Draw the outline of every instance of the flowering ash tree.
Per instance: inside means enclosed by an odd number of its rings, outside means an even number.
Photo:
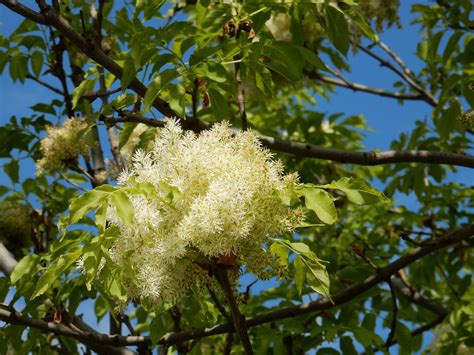
[[[35,4],[0,0],[7,27],[0,27],[0,70],[6,94],[20,86],[45,89],[44,94],[12,103],[19,112],[0,127],[0,150],[5,182],[0,185],[0,353],[193,354],[347,354],[387,352],[473,353],[474,342],[472,186],[472,148],[474,89],[474,47],[472,5],[468,0],[425,2],[401,9],[399,0],[288,1],[212,0],[177,1],[37,0]],[[383,97],[386,112],[419,103],[400,136],[389,121],[382,137],[391,150],[362,151],[369,126],[363,116],[339,113],[352,107],[338,107],[333,115],[323,110],[320,98],[331,100],[335,87],[368,97]],[[416,72],[382,38],[389,27],[404,38],[419,30]],[[370,63],[361,69],[354,58],[365,56],[384,72],[389,90],[351,81],[350,69],[369,71]]]

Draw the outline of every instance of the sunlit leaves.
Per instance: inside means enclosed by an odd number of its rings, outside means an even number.
[[[20,279],[24,277],[30,277],[33,273],[40,260],[39,256],[35,254],[30,254],[32,255],[28,255],[21,259],[15,267],[10,277],[12,284],[17,284]]]
[[[345,55],[347,54],[350,45],[349,38],[348,25],[343,12],[336,6],[332,4],[328,5],[325,11],[326,29],[328,36],[330,40],[339,51]]]
[[[90,211],[97,208],[98,204],[104,200],[107,196],[107,192],[99,190],[92,190],[88,191],[74,200],[72,202],[70,206],[70,223],[72,224],[76,223]]]
[[[59,256],[45,271],[39,279],[37,283],[36,288],[31,298],[35,298],[45,293],[60,276],[67,269],[73,264],[75,263],[80,256],[82,252],[81,248],[79,247],[75,250],[70,250],[69,253]]]
[[[43,55],[41,52],[36,50],[37,51],[34,51],[31,57],[31,64],[32,66],[33,72],[38,78],[41,74],[41,72],[43,64]]]
[[[118,190],[111,194],[111,202],[114,206],[119,217],[125,225],[131,225],[133,220],[134,210],[133,206],[129,198],[126,193],[122,190]]]
[[[366,181],[350,178],[342,178],[336,181],[335,181],[330,184],[319,186],[324,188],[337,189],[343,191],[346,195],[349,201],[359,205],[364,204],[370,204],[378,202],[389,202],[388,198],[382,193],[378,191],[365,182]]]
[[[316,255],[307,245],[301,242],[292,242],[285,240],[274,239],[274,243],[272,246],[271,250],[277,252],[279,257],[280,262],[284,262],[286,252],[282,247],[297,255],[294,262],[295,272],[295,284],[300,295],[302,291],[304,279],[313,291],[321,294],[326,298],[331,299],[329,290],[330,282],[326,267]]]
[[[332,224],[336,222],[338,217],[337,215],[337,211],[334,204],[332,196],[324,190],[306,186],[300,189],[300,193],[304,196],[305,200],[305,206],[316,214],[321,221],[327,224]]]

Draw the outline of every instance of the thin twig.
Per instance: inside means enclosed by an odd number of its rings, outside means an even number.
[[[392,302],[392,318],[391,323],[390,332],[387,339],[385,343],[385,346],[388,351],[389,348],[391,343],[395,337],[396,328],[397,322],[398,309],[395,291],[391,281],[390,278],[387,282],[388,286],[389,284],[391,294]]]
[[[212,289],[213,288],[208,287],[208,290],[212,300],[219,311],[224,317],[228,322],[232,322],[232,319],[227,312],[215,293]]]
[[[193,89],[192,94],[192,116],[193,120],[198,120],[197,112],[198,104],[199,84],[199,79],[196,78],[194,81]]]
[[[82,98],[80,99],[85,99],[92,102],[93,101],[98,98],[108,97],[109,96],[119,92],[123,89],[119,88],[118,88],[113,90],[107,91],[106,90],[102,91],[86,93],[80,97]]]
[[[232,351],[233,339],[233,333],[228,333],[226,336],[225,342],[225,346],[223,354],[226,355],[230,355]]]
[[[65,180],[70,184],[80,190],[84,192],[87,192],[88,190],[81,186],[76,183],[70,179],[62,172],[60,172],[61,177]]]
[[[64,96],[64,92],[61,90],[45,82],[40,79],[33,76],[27,73],[26,78],[33,80],[41,85],[54,92],[62,96]]]
[[[409,76],[414,80],[418,82],[419,82],[412,70],[407,66],[404,62],[388,45],[383,42],[379,40],[376,44],[381,48],[402,68],[403,72]]]
[[[129,316],[125,314],[121,315],[120,314],[120,319],[123,324],[125,324],[125,325],[129,331],[131,335],[137,335],[137,334],[132,324],[131,324]]]
[[[244,92],[242,86],[241,73],[240,66],[240,62],[237,62],[233,65],[235,65],[235,76],[237,96],[237,102],[239,110],[241,120],[242,128],[244,131],[248,129],[247,116],[245,105],[245,99]]]
[[[446,275],[446,271],[442,263],[439,262],[437,258],[436,261],[436,265],[440,271],[441,276],[442,276],[447,286],[456,299],[460,302],[462,301],[461,298],[461,297],[457,291],[454,288],[451,283],[451,281],[447,274]]]
[[[420,100],[424,100],[423,96],[419,94],[412,94],[397,92],[392,92],[377,88],[372,88],[362,84],[351,82],[344,78],[344,80],[334,78],[324,75],[310,72],[308,76],[314,79],[341,87],[347,88],[356,91],[364,92],[384,97],[393,98],[399,100],[412,100],[416,101]]]
[[[426,324],[415,329],[410,333],[412,337],[418,336],[426,331],[433,329],[433,328],[442,323],[442,322],[445,318],[445,316],[440,316],[433,320],[433,321]],[[397,344],[398,342],[396,338],[394,338],[388,345],[387,349],[393,345]]]
[[[236,331],[239,335],[245,351],[247,355],[253,354],[252,346],[248,335],[245,317],[240,313],[238,306],[235,300],[234,294],[231,287],[228,276],[227,271],[224,267],[217,265],[214,268],[213,273],[221,287],[227,302],[229,306],[231,315],[233,320],[233,324]]]
[[[402,276],[400,269],[398,274],[392,275],[390,279],[393,286],[399,294],[406,298],[410,302],[426,309],[438,315],[446,316],[450,311],[450,310],[439,304],[423,296],[420,292],[415,290]]]
[[[399,235],[401,239],[407,242],[416,246],[421,246],[422,244],[422,242],[420,242],[410,237],[408,234],[400,233]]]
[[[410,76],[392,64],[392,63],[380,56],[370,49],[361,45],[357,46],[364,52],[376,60],[383,66],[388,68],[394,72],[400,77],[411,87],[416,91],[420,93],[424,98],[424,100],[432,106],[437,106],[438,102],[432,95],[423,88]]]

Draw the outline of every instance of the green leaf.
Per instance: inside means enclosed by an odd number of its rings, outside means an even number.
[[[222,27],[230,18],[228,11],[231,8],[226,4],[217,4],[209,11],[208,11],[200,27],[207,32],[210,33],[221,31]]]
[[[109,288],[110,295],[121,301],[126,302],[127,300],[126,292],[121,284],[119,279],[114,277],[113,279],[112,277],[112,281]]]
[[[2,185],[0,185],[0,196],[1,196],[7,193],[9,190],[8,188]]]
[[[377,34],[375,33],[367,22],[362,15],[357,11],[353,11],[352,9],[350,10],[345,12],[350,18],[365,35],[370,39],[375,42],[378,42],[379,39]]]
[[[50,265],[45,271],[40,278],[37,283],[36,288],[31,298],[31,300],[45,293],[52,285],[61,275],[65,271],[73,264],[74,264],[81,255],[82,251],[82,247],[77,247],[78,249],[67,254],[63,254]]]
[[[95,223],[99,230],[99,233],[103,233],[105,231],[106,225],[106,218],[107,204],[102,204],[96,209],[95,216]]]
[[[39,51],[35,50],[32,55],[31,58],[31,64],[33,72],[34,73],[36,77],[39,77],[41,75],[41,71],[43,64],[43,54]]]
[[[300,242],[296,242],[294,243],[290,243],[293,250],[301,254],[310,253],[311,253],[311,248],[310,250],[309,246],[304,243]]]
[[[344,336],[340,338],[340,348],[343,354],[352,355],[357,355],[358,353],[355,347],[351,338],[347,336]]]
[[[382,201],[383,202],[391,202],[383,193],[378,191],[362,180],[344,177],[328,185],[319,185],[319,187],[338,189],[345,193],[349,201],[359,205],[364,204],[370,204]]]
[[[166,319],[161,315],[156,315],[152,320],[150,324],[150,336],[152,343],[152,344],[156,344],[161,338],[164,334],[165,335],[168,330],[168,325]]]
[[[169,103],[171,108],[178,116],[182,116],[183,118],[186,114],[185,109],[185,96],[186,92],[184,86],[180,84],[178,84],[170,87],[169,92]]]
[[[221,120],[222,119],[227,119],[229,118],[229,114],[228,105],[226,98],[217,90],[212,88],[209,88],[207,92],[208,92],[210,99],[210,104],[216,118],[217,119]]]
[[[306,277],[308,283],[311,288],[316,292],[331,300],[330,293],[330,283],[329,276],[325,267],[316,256],[313,252],[312,255],[302,254],[303,257],[302,260],[305,264],[308,270]]]
[[[69,208],[70,212],[70,224],[74,224],[82,218],[91,210],[98,207],[99,202],[108,197],[108,193],[97,188],[86,192],[72,201]],[[105,186],[100,186],[103,188]]]
[[[132,58],[129,54],[125,60],[123,67],[123,72],[121,78],[121,89],[124,90],[126,89],[133,79],[134,79],[137,72]]]
[[[35,271],[37,265],[39,264],[40,258],[37,254],[29,254],[21,259],[15,267],[12,272],[10,276],[10,281],[15,284],[25,275],[31,276]]]
[[[18,183],[19,181],[19,164],[18,160],[14,159],[13,159],[6,163],[4,164],[3,169],[4,171],[13,183]]]
[[[306,278],[306,266],[302,260],[302,258],[299,254],[295,259],[294,261],[295,275],[294,280],[295,278],[295,284],[298,294],[301,296],[303,288],[304,283]]]
[[[395,332],[395,337],[398,341],[400,345],[400,346],[405,352],[409,353],[411,352],[412,342],[412,336],[409,328],[404,325],[403,323],[399,322],[397,322],[397,324]]]
[[[453,53],[456,49],[458,43],[460,39],[463,35],[465,33],[461,32],[454,32],[453,34],[448,41],[445,47],[443,54],[443,62],[446,63],[451,57]]]
[[[75,88],[72,96],[72,100],[71,100],[73,108],[75,108],[76,107],[78,102],[83,95],[88,92],[93,90],[98,79],[98,78],[99,77],[95,76],[90,79],[87,79],[81,82],[81,84]]]
[[[283,245],[279,243],[273,243],[270,247],[270,251],[278,257],[279,262],[280,266],[284,267],[286,269],[288,266],[288,248]]]
[[[125,191],[121,190],[118,190],[111,194],[111,202],[115,207],[117,214],[122,221],[126,225],[132,225],[133,220],[134,216],[134,209],[133,205],[130,200]]]
[[[326,29],[329,39],[340,52],[346,56],[350,45],[348,27],[346,20],[342,11],[332,4],[326,7],[325,15],[326,25]]]
[[[229,74],[227,71],[224,67],[224,66],[219,63],[213,62],[208,62],[206,68],[206,77],[211,80],[221,83],[226,82],[229,80]]]
[[[143,111],[146,113],[146,112],[150,111],[151,107],[152,107],[155,100],[158,96],[160,92],[161,87],[161,81],[159,76],[156,76],[150,85],[149,85],[144,97],[143,101],[144,107]]]
[[[333,199],[331,195],[325,191],[317,188],[311,187],[303,187],[302,194],[305,198],[305,206],[309,209],[315,212],[318,218],[323,222],[327,224],[332,224],[336,222],[338,217],[336,208],[334,204]]]
[[[98,320],[99,321],[102,319],[107,312],[108,311],[107,302],[103,296],[99,295],[96,300],[95,304],[94,305],[94,310]]]
[[[264,54],[272,60],[265,63],[266,66],[279,74],[289,81],[293,81],[301,79],[302,75],[302,71],[304,64],[304,58],[302,57],[298,47],[284,42],[272,42],[270,46],[264,46],[263,49]]]
[[[307,62],[313,66],[321,70],[328,71],[329,71],[328,67],[326,65],[315,52],[306,48],[302,47],[298,47],[298,49]]]
[[[474,89],[473,91],[470,87],[469,89],[469,84],[464,84],[462,89],[463,95],[464,97],[471,107],[472,108],[474,109]]]
[[[123,147],[128,141],[131,135],[138,124],[139,123],[131,122],[125,122],[122,126],[119,135],[119,149],[123,148]]]
[[[276,243],[272,244],[272,248],[275,245],[281,245],[300,256],[300,261],[306,266],[306,279],[309,286],[316,292],[321,294],[332,302],[330,295],[330,280],[326,268],[322,263],[322,260],[317,257],[315,253],[311,251],[309,247],[305,243],[299,242],[293,243],[287,240],[273,239]],[[301,279],[301,274],[297,276]]]
[[[267,96],[273,96],[274,92],[274,84],[271,72],[263,65],[259,63],[256,67],[255,70],[255,75],[256,85],[259,90],[264,94]]]

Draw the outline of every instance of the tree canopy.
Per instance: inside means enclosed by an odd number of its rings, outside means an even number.
[[[27,115],[2,117],[0,154],[5,180],[0,187],[0,322],[0,352],[56,354],[92,353],[291,354],[347,354],[389,352],[473,353],[474,345],[474,290],[472,281],[474,233],[472,185],[458,178],[459,171],[472,175],[474,122],[474,5],[468,0],[413,2],[410,11],[420,35],[415,55],[421,66],[414,69],[382,39],[387,28],[401,26],[399,0],[318,0],[306,1],[248,0],[90,0],[38,0],[27,5],[15,0],[0,0],[9,15],[22,19],[14,31],[0,35],[0,73],[19,85],[34,83],[49,93],[38,97]],[[338,107],[339,114],[329,114],[319,107],[321,98],[330,102],[337,89],[363,93],[406,105],[415,100],[430,110],[428,117],[412,112],[415,125],[397,137],[379,132],[387,150],[364,151],[365,132],[372,128],[364,116],[344,113],[350,107]],[[357,56],[367,56],[388,75],[384,88],[353,81],[350,74]],[[83,313],[93,314],[93,323]]]

